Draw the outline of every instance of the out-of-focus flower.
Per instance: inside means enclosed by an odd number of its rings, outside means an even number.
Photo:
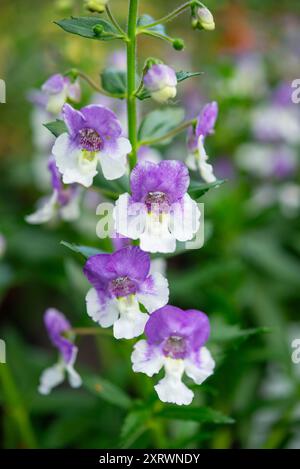
[[[289,107],[284,107],[281,105],[277,105],[271,104],[271,105],[259,107],[254,110],[251,115],[251,124],[254,135],[259,139],[265,142],[276,142],[281,141],[293,144],[298,144],[300,141],[300,122],[299,113],[297,106]]]
[[[71,221],[77,219],[80,214],[79,204],[80,200],[80,190],[78,186],[74,184],[66,188],[62,185],[61,179],[54,160],[51,157],[48,166],[51,176],[51,183],[53,190],[52,196],[41,199],[38,205],[39,207],[37,211],[26,217],[26,221],[31,224],[41,224],[49,221],[57,216],[66,221]]]
[[[208,156],[205,150],[204,143],[206,137],[214,132],[214,128],[218,113],[218,106],[216,102],[206,104],[199,115],[195,129],[191,129],[188,138],[188,147],[190,152],[186,162],[189,168],[193,170],[199,170],[201,176],[206,182],[210,183],[216,181],[216,178],[213,172],[213,167],[208,162]]]
[[[63,176],[63,182],[67,184],[76,182],[88,187],[92,185],[94,176],[98,173],[97,167],[100,162],[104,177],[110,180],[120,178],[126,171],[127,155],[131,150],[131,144],[127,138],[122,137],[122,128],[115,114],[106,107],[98,105],[90,105],[82,108],[79,112],[66,103],[63,108],[63,118],[68,129],[68,133],[63,133],[57,138],[52,151],[55,157],[58,168]]]
[[[71,325],[64,315],[54,308],[51,308],[46,310],[44,318],[45,325],[50,339],[53,345],[59,350],[60,356],[58,363],[51,367],[43,371],[40,379],[39,392],[42,394],[46,395],[50,393],[52,389],[63,382],[67,373],[69,382],[72,387],[76,388],[80,386],[82,381],[80,377],[73,367],[78,353],[78,349],[71,340],[62,334],[68,334],[71,329]]]
[[[264,178],[267,177],[274,177],[280,179],[282,179],[292,175],[296,169],[297,163],[297,155],[294,149],[286,145],[280,145],[275,147],[272,145],[253,144],[244,144],[239,147],[236,154],[236,160],[240,168],[244,169],[255,176]]]
[[[159,163],[161,160],[161,156],[159,152],[151,147],[145,146],[141,146],[138,151],[138,160],[139,162],[148,161],[155,163]]]
[[[208,339],[210,331],[209,319],[204,313],[196,310],[190,310],[184,311],[176,307],[168,305],[152,313],[146,325],[145,330],[146,340],[141,340],[136,343],[132,355],[133,371],[142,372],[151,377],[164,367],[165,377],[154,387],[161,401],[182,405],[189,405],[192,401],[194,394],[181,380],[184,373],[193,380],[196,384],[200,384],[213,373],[215,363],[209,351],[204,345]]]
[[[190,180],[187,167],[181,161],[169,160],[155,164],[148,161],[142,163],[138,163],[131,173],[130,179],[131,195],[127,193],[121,195],[117,201],[114,211],[115,230],[119,233],[132,239],[140,239],[140,246],[144,251],[153,252],[174,252],[176,248],[176,240],[183,241],[191,240],[199,228],[200,212],[196,204],[187,193]]]
[[[196,8],[192,17],[192,25],[194,29],[203,29],[209,31],[213,30],[215,29],[215,25],[214,18],[211,12],[207,7],[203,6],[203,7]]]
[[[127,58],[126,51],[122,49],[117,49],[119,50],[115,50],[108,56],[107,65],[107,66],[121,71],[126,71],[127,69]]]
[[[81,91],[79,81],[77,78],[73,83],[69,77],[59,74],[55,74],[48,79],[42,86],[42,91],[47,95],[47,99],[46,110],[54,114],[59,114],[61,111],[63,106],[67,100],[74,102],[79,102],[81,97]]]
[[[86,299],[88,315],[103,327],[109,327],[113,325],[114,336],[118,339],[124,338],[129,339],[136,337],[143,333],[149,315],[140,311],[139,303],[141,303],[149,313],[164,305],[168,302],[169,292],[167,280],[159,273],[150,274],[150,256],[136,246],[129,246],[110,254],[101,254],[90,257],[84,266],[84,273],[93,287],[87,294]]]
[[[175,97],[177,93],[177,79],[175,71],[170,67],[164,64],[153,64],[148,70],[144,76],[144,84],[150,93],[153,99],[160,103],[164,103],[171,99]]]
[[[85,0],[85,8],[89,11],[91,12],[102,13],[105,11],[105,7],[107,4],[109,0]]]
[[[250,212],[255,214],[260,211],[277,205],[284,216],[290,218],[299,216],[300,206],[300,188],[297,184],[287,182],[280,185],[265,184],[257,188],[254,194],[247,204]]]

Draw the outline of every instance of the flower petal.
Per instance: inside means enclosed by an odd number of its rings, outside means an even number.
[[[107,299],[107,301],[102,303],[99,298],[98,292],[94,289],[90,289],[86,295],[86,299],[87,313],[94,321],[99,323],[102,327],[106,328],[113,325],[117,319],[119,315],[119,311],[117,305],[116,300]]]
[[[206,347],[202,347],[196,357],[196,360],[189,358],[185,360],[185,372],[196,384],[200,384],[208,378],[213,372],[215,365],[215,363],[209,351]]]
[[[168,303],[169,295],[169,290],[168,283],[167,279],[157,272],[147,278],[143,283],[140,288],[140,290],[137,294],[138,301],[146,308],[149,313],[150,313],[161,307],[166,305]]]
[[[150,347],[145,340],[140,340],[135,344],[133,352],[131,356],[131,360],[133,365],[133,372],[142,372],[151,377],[155,374],[159,372],[163,365],[163,356],[158,349],[154,347]]]
[[[51,392],[52,389],[60,384],[64,381],[64,374],[65,376],[64,366],[61,362],[57,364],[44,370],[40,378],[40,384],[38,390],[40,394],[47,395]]]
[[[196,202],[186,193],[181,204],[174,204],[172,208],[171,215],[170,231],[175,238],[180,241],[183,242],[191,240],[198,230],[200,225],[200,211],[198,207]]]
[[[40,224],[45,223],[51,220],[55,215],[57,211],[56,207],[57,199],[58,196],[56,191],[54,191],[51,197],[48,197],[42,201],[42,204],[40,208],[35,212],[25,217],[25,219],[27,223],[34,224]]]

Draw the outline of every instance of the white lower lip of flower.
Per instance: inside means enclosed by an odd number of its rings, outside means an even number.
[[[175,98],[177,93],[177,88],[174,86],[165,86],[165,87],[157,91],[153,91],[151,94],[152,98],[156,101],[160,103],[162,103],[166,102],[171,99]]]
[[[202,136],[200,136],[198,142],[198,151],[195,152],[195,158],[197,166],[198,166],[201,177],[208,183],[216,182],[216,178],[213,172],[213,167],[212,165],[208,163],[208,156],[205,149]]]
[[[114,333],[114,337],[118,339],[131,339],[137,337],[143,333],[147,321],[149,317],[147,313],[141,313],[138,301],[135,295],[130,295],[126,297],[122,297],[117,299],[118,306],[120,313],[120,318],[115,322],[113,327]]]
[[[95,171],[98,161],[97,152],[90,152],[86,150],[82,150],[79,156],[78,165],[81,172],[85,174],[88,174]]]
[[[146,216],[145,230],[140,237],[141,245],[141,249],[150,252],[171,252],[175,251],[176,247],[176,241],[175,237],[171,234],[169,229],[170,223],[170,215],[167,213],[147,213]]]
[[[175,359],[167,357],[164,359],[165,377],[154,387],[161,401],[166,402],[173,403],[179,405],[188,405],[193,401],[194,394],[182,381],[182,376],[184,372],[185,368],[184,360],[180,359]]]

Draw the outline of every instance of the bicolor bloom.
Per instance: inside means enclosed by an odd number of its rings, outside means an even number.
[[[203,29],[209,31],[211,31],[215,29],[215,25],[214,18],[211,12],[207,7],[203,6],[204,7],[197,8],[192,19],[192,25],[194,29]]]
[[[119,178],[125,174],[127,161],[126,155],[131,152],[131,144],[127,138],[122,137],[122,128],[115,114],[106,107],[98,105],[91,105],[84,107],[79,111],[74,109],[71,105],[65,104],[63,108],[63,118],[67,127],[68,132],[62,134],[57,138],[52,151],[55,157],[58,168],[63,176],[63,182],[67,184],[76,182],[88,187],[92,185],[94,176],[98,173],[97,167],[100,162],[104,177],[110,180]]]
[[[177,79],[175,71],[170,67],[164,64],[153,64],[148,70],[144,76],[144,85],[149,92],[150,92],[153,99],[160,103],[163,103],[175,97],[177,93]]]
[[[122,235],[132,239],[140,239],[140,246],[144,251],[153,252],[174,252],[176,248],[176,240],[183,241],[191,240],[200,227],[200,212],[196,204],[187,193],[190,179],[187,167],[181,161],[167,160],[157,164],[147,161],[137,164],[130,176],[131,195],[127,193],[122,194],[117,201],[113,214],[115,225],[115,230]]]
[[[88,259],[84,267],[84,274],[93,286],[86,296],[87,311],[89,316],[103,327],[113,326],[114,337],[118,339],[124,338],[129,340],[142,334],[149,315],[141,312],[139,302],[150,313],[168,302],[169,292],[167,280],[159,273],[150,274],[150,256],[136,246],[129,246],[110,254],[100,254],[92,256]]]
[[[146,340],[141,340],[136,343],[131,357],[134,371],[146,373],[150,378],[164,367],[165,377],[154,387],[161,401],[181,405],[189,405],[192,401],[194,394],[181,380],[184,373],[196,383],[200,384],[213,373],[215,363],[209,351],[204,345],[208,339],[210,331],[209,319],[204,313],[196,310],[190,310],[184,311],[176,307],[168,305],[152,313],[145,327]]]
[[[206,137],[214,132],[214,128],[218,113],[218,106],[216,102],[206,104],[198,117],[196,127],[190,131],[188,138],[188,147],[190,152],[186,162],[189,168],[193,170],[199,170],[201,176],[206,182],[211,183],[216,181],[216,178],[214,174],[212,165],[208,163],[208,156],[205,150],[204,143]]]
[[[85,6],[87,10],[93,13],[102,13],[105,11],[105,7],[107,4],[109,0],[85,0]]]
[[[26,221],[31,224],[40,224],[45,223],[57,217],[57,216],[66,221],[71,221],[77,219],[80,214],[79,204],[80,202],[80,189],[76,184],[66,187],[62,184],[60,175],[58,171],[54,160],[51,158],[48,164],[48,168],[51,175],[51,183],[53,190],[52,196],[42,198],[38,204],[38,208],[36,212],[26,217]]]
[[[67,100],[74,102],[79,102],[81,97],[81,92],[79,80],[77,78],[73,83],[69,77],[59,74],[55,74],[48,79],[43,85],[42,90],[47,96],[46,110],[54,114],[59,114]]]
[[[79,375],[74,368],[74,364],[78,353],[78,349],[71,340],[63,334],[68,334],[71,329],[71,325],[64,315],[53,307],[45,311],[44,319],[45,325],[50,339],[53,345],[58,349],[60,356],[58,363],[51,367],[43,371],[40,379],[39,392],[45,395],[49,394],[53,388],[57,386],[63,382],[65,378],[65,374],[67,374],[70,385],[75,388],[80,387],[82,382]]]

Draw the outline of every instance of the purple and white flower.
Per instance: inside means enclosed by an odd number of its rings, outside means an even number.
[[[131,195],[127,193],[122,194],[117,201],[113,215],[115,223],[115,230],[122,235],[135,240],[140,238],[140,246],[144,251],[153,252],[174,252],[176,248],[176,240],[184,242],[192,239],[200,226],[200,212],[196,204],[187,193],[190,179],[187,167],[181,161],[167,160],[156,164],[146,161],[142,163],[138,163],[131,173],[130,179]]]
[[[61,178],[56,166],[55,161],[51,158],[48,164],[48,169],[51,175],[51,183],[53,190],[52,196],[42,198],[38,204],[38,208],[36,212],[26,217],[26,221],[31,224],[40,224],[45,223],[57,217],[57,216],[66,221],[72,221],[78,218],[80,214],[80,210],[79,206],[80,200],[80,188],[75,184],[68,187],[64,187],[61,181]]]
[[[74,102],[79,102],[81,97],[81,92],[79,80],[77,78],[73,83],[69,77],[59,74],[55,74],[48,79],[42,86],[42,90],[47,96],[46,110],[53,114],[59,114],[67,100]]]
[[[60,356],[58,363],[51,367],[44,370],[40,378],[39,392],[45,395],[49,394],[53,388],[57,386],[63,382],[65,378],[65,374],[67,374],[70,385],[75,388],[80,387],[82,382],[79,375],[74,368],[74,364],[78,353],[78,349],[70,339],[63,335],[68,333],[71,329],[71,325],[64,315],[54,308],[51,308],[46,310],[44,317],[45,325],[50,339],[53,345],[58,349]]]
[[[194,394],[181,380],[184,373],[196,383],[200,384],[213,373],[215,363],[209,351],[204,345],[208,339],[210,331],[209,319],[204,313],[196,310],[190,310],[184,311],[176,307],[168,305],[152,313],[145,327],[146,340],[141,340],[136,343],[131,357],[134,371],[146,373],[150,378],[164,367],[165,377],[154,387],[161,401],[182,405],[189,405],[192,401]]]
[[[160,103],[164,103],[171,99],[176,97],[177,91],[177,81],[176,72],[170,67],[164,64],[153,64],[148,70],[144,76],[143,82],[146,89],[150,92],[153,99]]]
[[[212,102],[207,104],[199,115],[195,129],[190,130],[188,141],[189,154],[187,158],[186,163],[190,169],[199,171],[201,176],[206,182],[211,183],[216,181],[216,178],[214,174],[212,165],[208,163],[208,158],[204,145],[206,137],[214,132],[214,128],[218,113],[218,106],[216,102]]]
[[[103,327],[113,326],[114,337],[118,339],[124,338],[129,340],[142,334],[149,315],[141,312],[139,302],[150,313],[158,308],[167,304],[169,295],[168,282],[160,273],[150,273],[150,256],[136,246],[129,246],[110,254],[100,254],[92,256],[88,259],[84,267],[84,274],[93,286],[86,295],[87,312],[89,316]]]
[[[67,104],[63,106],[63,118],[67,126],[68,132],[62,134],[57,138],[52,151],[55,157],[58,168],[63,176],[63,182],[67,184],[76,182],[88,187],[92,185],[94,176],[98,173],[97,167],[100,162],[104,177],[110,180],[119,178],[124,175],[126,171],[127,155],[131,150],[131,144],[127,138],[122,137],[122,128],[115,114],[106,107],[98,105],[91,105],[84,107],[79,111]]]

